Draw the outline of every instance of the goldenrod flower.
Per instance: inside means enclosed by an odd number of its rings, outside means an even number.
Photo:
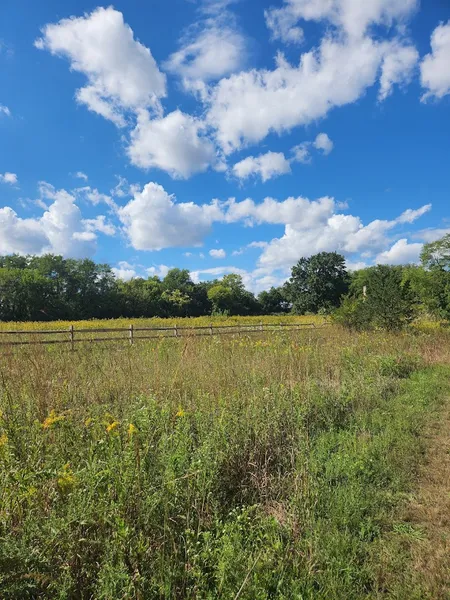
[[[180,406],[179,409],[177,413],[176,412],[176,417],[179,417],[180,418],[185,416],[185,412]]]
[[[119,425],[120,424],[119,421],[114,421],[106,427],[106,431],[109,433],[117,428]]]
[[[56,415],[56,414],[55,410],[52,410],[47,418],[43,421],[42,426],[45,430],[49,428],[56,423],[60,421],[64,420],[65,416],[63,415]]]
[[[90,417],[85,420],[85,426],[88,427],[90,426],[93,421],[94,420]]]
[[[70,463],[66,463],[63,468],[58,477],[57,482],[59,487],[62,492],[67,492],[71,490],[76,483],[76,479],[70,467]]]
[[[128,427],[128,434],[131,438],[133,435],[133,434],[137,432],[137,428],[135,427],[133,423],[130,423]]]
[[[6,433],[2,433],[4,434],[0,435],[0,448],[6,445],[8,441],[8,438]]]

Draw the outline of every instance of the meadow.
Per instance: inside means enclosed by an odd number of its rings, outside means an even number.
[[[351,333],[335,325],[328,328],[234,336],[151,340],[133,345],[81,344],[72,352],[65,347],[30,346],[3,353],[0,365],[0,598],[197,599],[355,600],[364,598],[447,599],[445,585],[431,585],[436,572],[407,578],[414,568],[404,539],[417,537],[414,525],[402,521],[402,507],[411,495],[426,443],[424,428],[437,419],[450,392],[450,332],[443,328],[416,329],[401,333]],[[62,323],[29,326],[63,328]]]

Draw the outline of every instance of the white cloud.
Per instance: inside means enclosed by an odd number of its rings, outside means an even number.
[[[262,268],[257,268],[252,271],[248,271],[234,266],[222,266],[211,268],[192,271],[191,276],[192,280],[197,283],[204,280],[209,280],[222,277],[228,274],[236,274],[241,276],[245,287],[249,290],[256,294],[273,286],[280,286],[285,282],[289,275],[289,271],[280,271],[276,272]]]
[[[282,133],[296,126],[307,124],[326,115],[332,108],[352,103],[359,99],[366,89],[375,83],[380,63],[385,49],[383,45],[368,38],[349,41],[335,40],[327,37],[322,40],[319,48],[303,54],[298,66],[292,66],[279,54],[275,70],[253,70],[236,74],[220,81],[211,94],[210,108],[206,119],[216,131],[217,141],[226,153],[230,153],[246,145],[259,142],[271,132]]]
[[[121,198],[129,196],[132,196],[142,190],[140,184],[130,184],[126,178],[117,175],[116,178],[118,181],[117,185],[112,189],[110,190],[110,194],[115,197]]]
[[[394,84],[405,85],[411,82],[417,64],[419,59],[419,54],[415,47],[408,45],[402,45],[394,42],[388,48],[384,56],[381,68],[379,99],[380,101],[384,100],[392,93]]]
[[[340,214],[336,211],[338,207],[332,199],[323,199],[316,201],[309,201],[305,199],[298,199],[302,208],[301,217],[295,221],[291,219],[286,221],[285,230],[283,237],[273,239],[263,251],[259,260],[260,266],[268,268],[286,268],[290,265],[294,264],[303,256],[308,256],[323,251],[337,251],[347,255],[363,253],[367,256],[382,252],[389,244],[388,232],[399,225],[409,223],[418,218],[430,209],[430,204],[417,210],[407,210],[394,220],[374,220],[365,226],[358,216]]]
[[[418,0],[302,0],[284,0],[284,6],[280,9],[272,9],[266,12],[266,22],[274,37],[281,39],[286,42],[293,41],[301,41],[302,31],[298,26],[299,21],[327,21],[347,35],[353,37],[362,37],[371,25],[382,25],[391,26],[395,20],[407,19],[418,7]]]
[[[322,151],[323,155],[328,155],[333,150],[334,144],[326,133],[319,133],[313,143],[313,145],[316,149]]]
[[[218,79],[240,69],[245,61],[246,53],[246,40],[237,30],[223,24],[223,18],[220,21],[209,19],[205,26],[195,31],[195,35],[189,35],[183,40],[184,44],[181,49],[172,54],[166,62],[165,67],[168,71],[178,74],[187,82],[187,87],[190,87],[188,82],[197,81],[206,82]]]
[[[95,231],[102,231],[111,235],[112,231],[104,218],[100,217],[84,220],[78,207],[75,202],[75,197],[65,190],[57,190],[48,183],[41,182],[40,186],[41,200],[47,199],[52,201],[40,218],[28,219],[23,219],[10,207],[0,208],[0,253],[40,254],[48,252],[76,258],[91,256],[95,253],[97,237]]]
[[[421,79],[422,87],[427,90],[422,97],[422,101],[425,101],[433,96],[438,99],[450,94],[450,20],[445,24],[440,24],[433,32],[431,36],[431,46],[432,52],[425,56],[420,66],[421,70]]]
[[[216,138],[223,151],[228,154],[247,145],[257,143],[273,132],[281,134],[297,126],[308,124],[327,115],[330,110],[355,102],[376,82],[381,70],[382,82],[381,98],[390,94],[393,84],[404,84],[411,78],[418,54],[414,48],[400,41],[399,28],[391,38],[383,39],[378,31],[371,38],[371,25],[394,25],[409,17],[418,5],[417,0],[330,0],[287,0],[282,8],[266,12],[268,24],[274,24],[273,35],[287,40],[292,26],[294,34],[292,41],[298,41],[302,36],[297,24],[302,20],[322,21],[331,24],[317,47],[301,54],[297,64],[288,62],[282,53],[277,54],[275,69],[257,69],[232,75],[221,80],[210,94],[207,120],[216,131]]]
[[[31,254],[40,253],[44,247],[48,244],[48,239],[39,221],[32,219],[21,219],[13,209],[9,207],[0,208],[0,254],[18,253],[21,254]]]
[[[286,8],[277,9],[273,8],[264,12],[267,27],[268,27],[271,32],[271,40],[280,40],[287,44],[298,44],[304,42],[304,33],[303,29],[295,24],[297,20],[292,15]]]
[[[233,198],[225,203],[226,209],[223,219],[229,223],[243,221],[249,225],[265,223],[272,224],[287,224],[291,223],[301,225],[306,228],[311,227],[315,227],[322,222],[328,216],[332,216],[336,204],[332,198],[325,197],[313,202],[301,197],[296,198],[291,197],[281,201],[268,197],[262,202],[256,203],[251,199],[247,199],[237,203]]]
[[[442,238],[446,235],[450,234],[450,228],[429,228],[418,231],[412,234],[411,238],[421,240],[426,243],[434,242]]]
[[[304,142],[292,148],[291,152],[294,154],[293,161],[298,162],[304,164],[310,164],[312,161],[310,153],[311,142]]]
[[[400,239],[388,250],[381,253],[376,256],[375,261],[378,264],[389,264],[393,265],[398,264],[407,264],[418,263],[423,244],[419,243],[408,243],[407,239]]]
[[[77,178],[81,179],[85,181],[87,181],[88,180],[88,176],[83,172],[80,171],[76,172],[74,176]]]
[[[92,219],[84,219],[83,223],[85,227],[88,232],[98,232],[108,236],[112,236],[116,234],[116,229],[114,225],[106,221],[106,218],[103,214]]]
[[[18,183],[18,179],[16,173],[6,172],[3,174],[0,173],[0,183],[7,183],[13,185],[17,184]]]
[[[209,251],[209,255],[213,258],[218,259],[222,259],[226,258],[226,253],[224,249],[212,249]]]
[[[312,148],[322,152],[325,156],[331,153],[334,147],[334,143],[333,142],[326,133],[319,133],[316,137],[314,141],[306,141],[292,148],[291,151],[293,154],[292,162],[298,162],[304,164],[309,164],[312,162],[311,151]]]
[[[162,186],[155,183],[148,183],[140,193],[135,194],[134,198],[123,207],[118,209],[118,213],[132,246],[138,250],[158,250],[169,247],[197,246],[201,244],[204,238],[209,232],[213,222],[221,219],[222,214],[217,201],[206,205],[198,205],[192,202],[184,203],[177,203],[174,198],[167,193]]]
[[[147,168],[155,167],[163,170],[178,178],[187,178],[194,173],[205,171],[215,158],[215,152],[213,144],[203,135],[204,127],[203,123],[197,119],[180,111],[176,110],[165,117],[151,120],[147,111],[139,111],[136,128],[131,135],[131,141],[128,151],[131,162],[138,167]]]
[[[130,27],[124,22],[122,13],[113,9],[99,7],[89,14],[62,20],[55,24],[48,24],[42,30],[42,37],[35,41],[35,46],[40,49],[46,49],[55,55],[66,57],[70,62],[72,70],[82,73],[88,78],[88,84],[77,91],[76,96],[78,101],[84,104],[91,110],[112,121],[118,126],[125,126],[127,111],[142,108],[152,108],[160,113],[160,99],[166,95],[166,77],[159,69],[149,49],[136,40]]]
[[[138,274],[134,266],[125,261],[120,261],[117,267],[113,267],[112,270],[115,276],[119,279],[125,281],[129,281],[134,278],[138,277]]]
[[[167,274],[172,267],[167,266],[167,265],[162,264],[160,265],[151,267],[146,269],[147,274],[150,276],[156,276],[160,278],[160,279],[164,279]]]
[[[283,174],[291,172],[290,162],[285,157],[283,153],[268,152],[268,153],[258,156],[259,157],[250,156],[237,163],[233,167],[233,174],[240,179],[245,179],[251,176],[256,175],[260,176],[263,182]]]
[[[7,116],[8,117],[12,116],[11,115],[11,112],[9,108],[7,106],[0,104],[0,117],[2,114]]]
[[[401,214],[396,220],[396,223],[402,224],[405,223],[412,223],[419,218],[431,210],[432,206],[431,204],[427,204],[418,209],[414,210],[412,209],[408,209]]]
[[[74,192],[76,195],[86,199],[95,206],[103,203],[105,204],[114,210],[116,210],[117,206],[114,201],[111,197],[105,194],[99,192],[97,188],[92,188],[89,186],[85,186],[80,188],[75,188]]]

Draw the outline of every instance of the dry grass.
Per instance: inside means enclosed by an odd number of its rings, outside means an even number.
[[[236,336],[152,340],[134,344],[82,344],[72,352],[66,347],[24,347],[3,356],[0,368],[0,599],[25,598],[139,598],[163,600],[233,600],[239,592],[241,600],[362,600],[374,591],[376,568],[368,560],[376,540],[389,527],[400,498],[410,489],[412,472],[421,454],[420,432],[442,393],[448,394],[449,331],[425,331],[397,334],[352,334],[333,326],[323,329]],[[401,572],[410,564],[406,558],[391,570]]]
[[[394,531],[382,543],[381,561],[379,575],[380,596],[399,599],[446,600],[450,599],[450,400],[446,400],[444,411],[439,413],[439,418],[428,427],[424,437],[426,445],[426,455],[414,483],[410,500],[406,502],[399,516],[401,521],[395,525]],[[398,568],[399,556],[404,563],[407,569]]]

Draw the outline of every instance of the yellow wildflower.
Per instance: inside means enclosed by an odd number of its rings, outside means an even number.
[[[93,421],[94,420],[90,417],[85,420],[85,426],[88,427],[90,426]]]
[[[65,416],[63,415],[57,415],[55,411],[56,410],[52,410],[47,418],[43,421],[42,426],[45,430],[49,428],[56,423],[60,421],[64,420]]]
[[[179,409],[177,413],[176,412],[176,417],[177,417],[181,418],[185,416],[185,412],[180,406]]]
[[[0,435],[0,448],[6,445],[8,441],[8,437],[6,433],[2,433],[4,434]]]
[[[137,428],[135,427],[133,423],[130,423],[128,427],[128,433],[129,437],[132,437],[134,433],[138,432],[137,431]]]
[[[106,428],[106,431],[109,433],[114,430],[119,426],[120,422],[118,421],[113,421],[113,422],[109,424]]]
[[[59,487],[62,492],[67,492],[71,490],[74,486],[76,482],[76,479],[70,467],[70,463],[66,463],[63,467],[62,471],[59,474],[57,481]]]

